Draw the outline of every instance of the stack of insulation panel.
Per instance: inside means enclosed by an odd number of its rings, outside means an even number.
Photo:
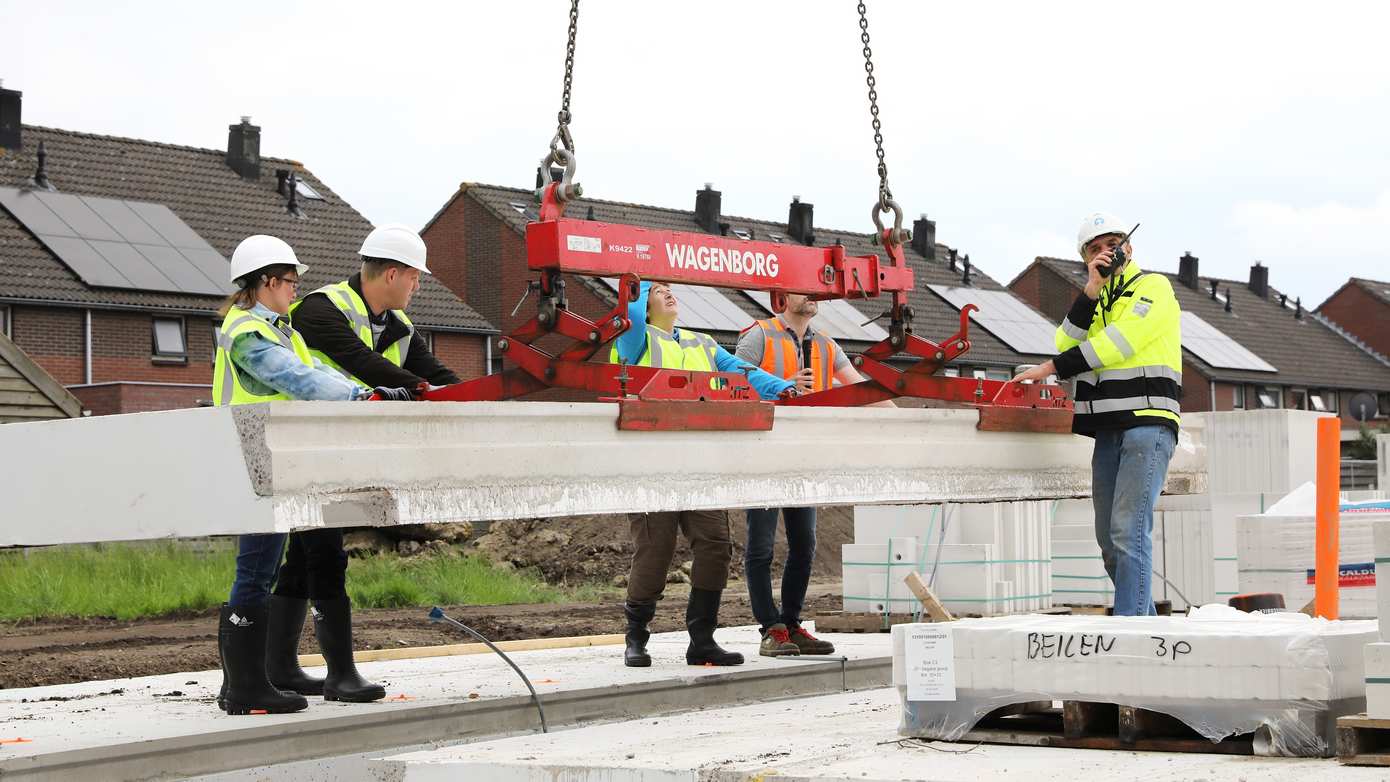
[[[1390,719],[1390,626],[1386,625],[1390,617],[1390,521],[1381,520],[1373,523],[1372,532],[1376,580],[1376,613],[1380,623],[1379,638],[1365,647],[1364,657],[1368,717],[1380,719]],[[1389,438],[1382,437],[1381,442],[1383,446]]]
[[[1039,610],[1052,607],[1051,500],[960,505],[860,506],[855,511],[855,543],[842,546],[843,602],[845,612],[908,613],[918,611],[918,602],[902,581],[910,573],[918,573],[948,609],[957,614],[987,616]]]
[[[1286,606],[1296,611],[1313,599],[1316,531],[1315,502],[1316,490],[1313,484],[1307,484],[1261,514],[1240,516],[1237,523],[1239,567],[1239,587],[1242,592],[1273,592],[1283,594]],[[1373,618],[1377,617],[1375,563],[1376,558],[1372,527],[1390,522],[1390,503],[1341,503],[1339,527],[1339,608],[1341,618]]]

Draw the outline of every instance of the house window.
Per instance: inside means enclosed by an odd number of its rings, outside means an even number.
[[[1319,412],[1337,412],[1337,393],[1332,390],[1319,390],[1310,392],[1308,399],[1309,405],[1308,409]]]
[[[1281,390],[1277,387],[1261,387],[1257,389],[1258,409],[1278,409],[1282,407]]]
[[[1309,409],[1308,392],[1304,389],[1290,389],[1289,409],[1305,410]]]
[[[751,239],[751,234],[748,230],[737,228],[733,228],[729,230],[733,235],[740,239],[745,240]]]
[[[421,337],[427,349],[433,354],[435,348],[434,337],[434,333],[431,331],[423,331],[416,331]]]
[[[984,379],[987,377],[987,373],[985,369],[982,368],[978,369],[973,369],[971,376],[975,379]]]
[[[7,337],[11,337],[11,312],[9,307],[4,305],[0,305],[0,333]]]
[[[944,376],[951,377],[960,377],[961,372],[959,368],[955,367],[948,367],[943,370]]]
[[[302,178],[296,177],[295,182],[296,193],[300,196],[308,199],[319,200],[324,200],[324,197],[318,192]]]
[[[1390,393],[1380,393],[1378,396],[1378,410],[1377,417],[1381,417],[1390,416]]]
[[[1007,381],[1011,379],[1012,375],[1008,370],[988,370],[985,374],[987,379],[1003,381]]]
[[[155,317],[153,321],[152,337],[153,341],[153,354],[155,358],[163,359],[186,360],[187,354],[184,325],[184,319],[178,318]]]
[[[1239,384],[1232,387],[1233,399],[1233,409],[1243,409],[1246,407],[1245,388],[1244,384]]]

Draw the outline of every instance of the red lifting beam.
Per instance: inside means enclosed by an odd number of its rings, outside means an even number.
[[[771,427],[771,405],[758,402],[746,377],[736,373],[674,371],[590,361],[596,353],[628,328],[627,305],[637,297],[638,279],[770,292],[774,311],[783,311],[787,292],[819,299],[856,299],[891,294],[889,337],[854,359],[863,382],[779,401],[786,406],[857,406],[902,396],[925,398],[980,408],[982,429],[1066,432],[1070,429],[1071,403],[1060,387],[967,378],[935,377],[934,373],[969,349],[969,304],[960,312],[960,331],[940,345],[913,335],[907,295],[915,283],[893,228],[883,228],[876,238],[888,257],[847,255],[842,246],[809,247],[563,218],[562,183],[551,183],[542,192],[539,221],[527,225],[528,265],[540,273],[538,315],[497,343],[500,352],[518,366],[513,370],[428,392],[428,399],[457,401],[509,399],[552,387],[588,390],[620,403],[619,426],[636,429],[765,429]],[[562,272],[620,278],[617,306],[596,323],[567,310]],[[574,340],[556,357],[532,343],[551,332]],[[920,360],[903,371],[885,361],[904,351]]]

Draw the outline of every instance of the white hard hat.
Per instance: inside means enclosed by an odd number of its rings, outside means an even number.
[[[230,280],[235,281],[244,276],[271,265],[280,264],[296,264],[298,274],[303,274],[309,267],[299,262],[295,253],[288,243],[276,237],[258,234],[250,236],[240,242],[233,254],[230,263]]]
[[[1086,217],[1083,221],[1078,232],[1077,243],[1078,254],[1085,258],[1084,251],[1087,244],[1097,237],[1109,234],[1126,234],[1132,227],[1113,215],[1100,212],[1094,212]]]
[[[400,224],[388,224],[376,228],[366,237],[358,253],[364,257],[386,259],[396,261],[429,274],[426,262],[427,247],[419,234],[407,226]]]

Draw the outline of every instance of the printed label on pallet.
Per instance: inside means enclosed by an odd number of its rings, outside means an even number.
[[[907,676],[908,701],[956,701],[954,648],[952,630],[948,625],[910,625],[905,641],[905,664]]]

